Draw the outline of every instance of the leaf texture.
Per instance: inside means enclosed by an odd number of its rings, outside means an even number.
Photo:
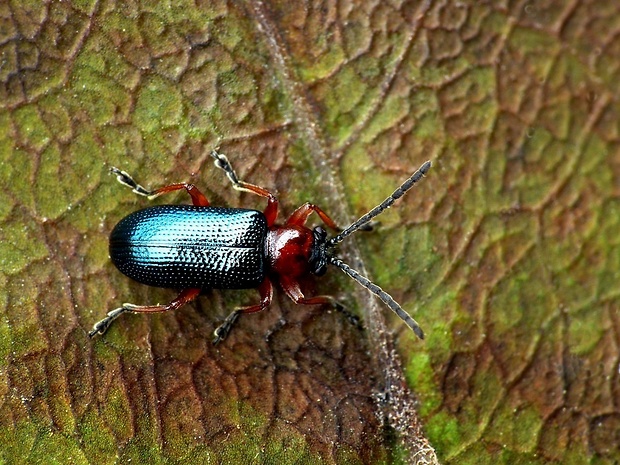
[[[534,2],[370,1],[344,2],[99,2],[78,0],[70,2],[5,2],[0,8],[0,452],[2,463],[282,463],[611,464],[620,461],[619,295],[620,257],[619,41],[620,9],[613,1]],[[150,304],[170,302],[176,291],[143,287],[123,276],[108,262],[107,239],[115,223],[130,212],[152,203],[118,184],[107,168],[117,165],[151,188],[183,181],[196,184],[213,204],[263,209],[263,199],[232,190],[224,174],[213,166],[208,152],[217,147],[229,157],[241,178],[278,193],[282,220],[306,200],[318,204],[344,226],[377,204],[427,159],[434,168],[417,187],[380,217],[372,233],[358,233],[344,244],[340,255],[395,297],[423,325],[427,338],[421,343],[383,307],[335,271],[307,285],[306,294],[330,293],[363,317],[365,329],[360,331],[330,309],[296,306],[280,291],[269,311],[242,317],[228,339],[214,348],[210,343],[213,330],[234,307],[257,301],[257,291],[208,291],[195,302],[171,314],[122,316],[105,335],[91,342],[86,336],[93,323],[123,302]],[[154,203],[189,203],[181,193]]]

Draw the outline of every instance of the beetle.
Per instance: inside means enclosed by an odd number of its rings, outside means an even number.
[[[186,189],[194,205],[164,205],[145,208],[128,215],[117,224],[110,235],[109,252],[112,263],[126,276],[149,286],[182,289],[178,296],[167,305],[137,305],[126,303],[108,313],[106,317],[94,325],[88,337],[104,333],[115,319],[126,312],[143,313],[172,311],[193,300],[205,289],[259,289],[260,303],[233,310],[214,332],[214,344],[226,338],[240,314],[257,312],[266,309],[271,303],[275,281],[296,304],[312,305],[327,304],[342,312],[355,324],[358,320],[332,297],[324,295],[305,297],[299,284],[310,275],[323,276],[329,264],[335,266],[379,298],[405,322],[419,338],[424,339],[424,333],[416,321],[387,293],[334,255],[334,247],[355,231],[367,227],[372,219],[388,208],[418,182],[430,170],[431,162],[427,161],[385,200],[335,236],[328,239],[326,231],[320,226],[310,229],[304,225],[311,214],[315,212],[327,227],[339,231],[336,223],[318,206],[307,202],[296,209],[283,225],[276,223],[279,202],[272,193],[261,187],[239,180],[227,157],[215,150],[210,153],[217,167],[223,170],[235,189],[252,193],[267,199],[267,206],[263,212],[248,209],[212,207],[206,197],[192,184],[183,183],[172,184],[150,191],[140,185],[127,173],[115,167],[110,169],[120,183],[130,188],[135,193],[152,199],[166,193]]]

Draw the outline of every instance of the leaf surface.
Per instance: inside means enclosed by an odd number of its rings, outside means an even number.
[[[435,463],[474,463],[614,463],[619,461],[620,411],[618,277],[620,273],[620,181],[618,74],[620,10],[613,2],[391,2],[323,3],[267,2],[7,2],[0,10],[0,322],[0,458],[5,463],[375,463]],[[384,308],[334,269],[324,278],[307,283],[306,294],[332,294],[364,318],[363,332],[329,309],[296,306],[280,291],[269,311],[243,316],[225,343],[212,347],[211,332],[234,307],[257,301],[257,291],[208,291],[195,302],[171,314],[122,316],[102,338],[87,340],[92,324],[121,303],[150,304],[170,302],[176,291],[143,287],[120,274],[107,259],[107,236],[118,219],[151,203],[118,184],[107,168],[117,165],[149,188],[185,181],[195,183],[214,204],[263,209],[264,199],[232,190],[224,174],[210,163],[211,148],[227,154],[241,179],[263,186],[279,195],[281,220],[307,200],[318,204],[343,226],[378,204],[428,158],[434,166],[420,185],[380,217],[372,233],[358,233],[343,245],[340,255],[396,298],[419,321],[428,337],[422,342]],[[184,192],[154,203],[188,203]]]

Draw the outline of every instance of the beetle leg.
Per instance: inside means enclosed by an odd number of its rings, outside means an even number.
[[[201,289],[190,288],[184,290],[172,301],[166,305],[140,306],[128,303],[124,303],[121,307],[110,311],[104,319],[96,323],[88,334],[90,338],[94,337],[97,334],[103,334],[109,327],[112,322],[125,312],[133,312],[137,313],[144,312],[163,312],[177,309],[196,298],[200,294]]]
[[[271,303],[273,295],[273,287],[269,278],[265,278],[264,280],[258,288],[261,298],[261,303],[254,305],[240,308],[235,310],[229,314],[222,324],[215,329],[214,334],[213,344],[217,344],[227,337],[232,327],[241,313],[253,313],[261,311],[268,307]]]
[[[299,283],[289,278],[281,277],[280,284],[285,293],[297,304],[308,305],[329,305],[344,315],[351,324],[360,329],[362,328],[359,318],[351,312],[334,298],[327,295],[322,295],[306,298],[300,288]]]
[[[210,153],[214,160],[216,166],[224,171],[235,189],[238,190],[252,193],[267,198],[267,206],[264,211],[268,226],[272,226],[275,222],[278,210],[278,200],[272,193],[261,187],[239,180],[239,179],[226,156],[214,150]]]
[[[312,212],[316,212],[324,223],[329,227],[337,231],[342,231],[342,228],[336,225],[333,219],[329,216],[322,209],[315,205],[310,203],[305,203],[294,211],[288,219],[286,225],[293,225],[304,226],[309,216]],[[373,230],[374,222],[370,221],[358,229],[364,231],[369,231]]]
[[[169,185],[150,191],[140,185],[126,172],[111,166],[110,171],[116,175],[119,182],[131,188],[133,192],[139,195],[145,196],[151,199],[166,193],[184,189],[188,192],[192,199],[193,205],[198,206],[209,206],[209,201],[195,185],[187,183],[178,183]]]
[[[310,214],[313,212],[317,213],[323,222],[329,227],[335,230],[342,230],[336,224],[322,209],[315,205],[307,202],[295,210],[288,219],[286,224],[291,225],[304,226]]]

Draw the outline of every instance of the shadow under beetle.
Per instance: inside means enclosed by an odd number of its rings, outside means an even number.
[[[109,312],[105,318],[94,325],[88,337],[104,333],[115,319],[125,312],[162,312],[176,309],[193,300],[205,289],[243,289],[258,288],[261,303],[233,310],[214,332],[214,344],[226,337],[240,314],[262,311],[272,303],[273,282],[277,282],[288,296],[298,305],[330,304],[356,322],[356,318],[330,296],[305,297],[299,285],[310,273],[319,276],[325,274],[328,264],[335,266],[378,297],[408,325],[420,339],[425,335],[416,321],[386,292],[332,254],[335,246],[389,207],[427,173],[432,164],[427,161],[385,200],[335,236],[327,239],[326,231],[320,225],[311,230],[304,225],[311,213],[315,212],[327,227],[338,230],[334,221],[318,206],[306,203],[293,212],[284,225],[276,224],[278,201],[274,195],[265,189],[239,180],[225,155],[212,151],[215,165],[224,171],[235,189],[256,194],[268,199],[264,212],[248,209],[211,207],[206,197],[192,184],[183,183],[173,184],[150,191],[135,182],[128,173],[111,167],[119,182],[129,187],[137,194],[153,198],[166,193],[185,189],[192,198],[193,205],[166,205],[149,207],[130,214],[117,224],[110,235],[109,250],[111,260],[122,273],[143,284],[158,287],[183,289],[178,296],[167,305],[136,305],[127,303]]]

